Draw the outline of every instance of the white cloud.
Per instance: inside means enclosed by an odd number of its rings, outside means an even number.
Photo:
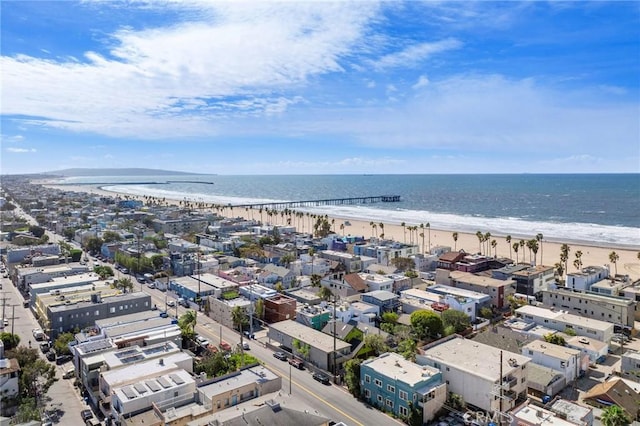
[[[401,51],[386,55],[378,59],[373,65],[377,69],[382,70],[390,68],[403,67],[414,67],[435,54],[462,47],[462,43],[458,40],[450,38],[432,43],[426,43],[415,44],[407,47]]]
[[[10,147],[6,149],[7,152],[16,153],[33,153],[38,151],[34,148],[20,148]]]
[[[1,58],[3,73],[2,113],[46,118],[29,120],[29,124],[54,127],[80,132],[94,132],[116,137],[183,137],[219,134],[221,123],[231,116],[247,113],[262,115],[280,114],[299,101],[299,97],[286,95],[286,91],[298,88],[313,76],[344,71],[342,63],[362,42],[371,18],[377,11],[378,5],[366,3],[237,3],[215,2],[184,6],[189,9],[199,6],[199,20],[139,31],[122,29],[112,35],[112,58],[91,51],[85,52],[85,62],[69,58],[59,60],[36,58],[23,55]]]
[[[24,136],[19,134],[17,135],[7,135],[3,134],[1,135],[0,136],[0,141],[8,143],[18,143],[24,141],[25,137]]]
[[[418,80],[412,87],[413,90],[419,89],[423,87],[425,87],[429,84],[429,80],[427,76],[421,75]]]

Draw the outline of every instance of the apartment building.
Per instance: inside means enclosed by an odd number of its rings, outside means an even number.
[[[295,319],[296,315],[296,309],[297,303],[295,299],[282,294],[277,294],[264,300],[264,320],[268,323],[272,323],[290,319]]]
[[[450,286],[435,284],[437,285],[426,287],[425,291],[442,296],[443,302],[451,308],[462,312],[469,316],[472,321],[475,320],[481,308],[490,306],[492,298],[486,294]]]
[[[542,291],[554,286],[555,284],[555,269],[551,266],[537,265],[526,269],[514,272],[512,278],[516,284],[516,293],[527,296],[537,296]]]
[[[442,407],[447,397],[447,386],[444,382],[442,374],[438,369],[424,365],[419,365],[406,359],[401,355],[394,353],[385,353],[375,358],[364,361],[360,367],[360,384],[361,394],[368,403],[391,412],[395,415],[405,419],[410,413],[410,403],[419,408],[423,414],[423,423],[429,422]]]
[[[620,372],[622,377],[635,381],[640,383],[640,352],[633,350],[628,350],[621,356],[621,363]]]
[[[452,335],[421,348],[421,353],[416,356],[417,364],[430,366],[440,370],[447,385],[447,391],[458,394],[468,403],[488,412],[505,411],[515,407],[518,400],[526,398],[527,382],[527,366],[530,362],[530,358],[522,355],[498,349],[494,347],[463,338],[457,335]]]
[[[253,305],[251,301],[244,297],[237,297],[229,300],[223,299],[218,299],[210,296],[208,300],[209,308],[208,316],[218,323],[229,328],[234,329],[235,325],[232,320],[232,313],[235,308],[239,308],[244,309],[247,313],[251,313],[253,309]]]
[[[530,322],[558,331],[564,331],[568,328],[573,329],[578,336],[583,336],[593,338],[609,344],[613,336],[614,330],[614,324],[608,322],[587,318],[569,313],[566,311],[550,309],[530,305],[526,305],[516,309],[516,316]]]
[[[450,285],[454,287],[471,291],[485,294],[491,297],[491,305],[500,309],[508,305],[508,297],[515,295],[516,282],[511,279],[504,280],[483,276],[476,275],[472,273],[460,271],[451,271],[449,275],[450,277]]]
[[[566,383],[570,383],[578,378],[581,368],[581,355],[580,351],[562,346],[553,344],[540,340],[535,340],[522,347],[522,355],[531,358],[532,362],[539,365],[550,368],[561,373],[564,376]]]
[[[605,266],[588,266],[579,271],[568,273],[566,275],[566,286],[575,290],[584,291],[590,290],[591,285],[609,277],[609,268]]]
[[[589,292],[574,291],[572,288],[560,288],[552,290],[546,290],[542,291],[542,303],[547,306],[569,311],[585,317],[609,322],[620,325],[632,327],[634,326],[637,302],[627,298]]]

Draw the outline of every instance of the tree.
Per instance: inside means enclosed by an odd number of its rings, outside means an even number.
[[[614,264],[615,270],[615,275],[617,275],[617,262],[619,259],[619,255],[614,251],[613,251],[609,254],[609,258],[610,262]]]
[[[30,232],[37,238],[41,238],[45,233],[45,229],[39,226],[34,225],[30,225],[32,226],[29,226],[29,232]]]
[[[312,274],[310,279],[312,287],[320,287],[321,282],[322,278],[320,275],[316,274]]]
[[[391,264],[397,268],[402,271],[406,271],[415,268],[415,263],[413,259],[404,257],[396,257],[391,260]]]
[[[494,238],[491,242],[491,246],[494,250],[494,257],[497,257],[497,242]]]
[[[486,307],[482,307],[480,310],[479,316],[486,319],[492,319],[493,317],[493,312],[491,309],[491,308],[484,306]]]
[[[509,258],[512,258],[512,248],[511,243],[512,239],[511,235],[507,235],[505,238],[505,240],[509,248],[510,252]]]
[[[418,405],[413,403],[413,400],[408,402],[409,413],[407,417],[406,421],[409,426],[423,426],[423,411]]]
[[[20,397],[22,400],[31,399],[36,402],[35,404],[37,408],[50,387],[56,379],[55,374],[56,371],[55,366],[49,363],[40,357],[37,349],[18,346],[14,351],[7,351],[6,358],[16,358],[21,368],[19,375],[19,383]]]
[[[345,373],[345,382],[350,393],[356,398],[360,398],[360,366],[362,362],[360,359],[355,358],[351,359],[344,363]]]
[[[310,350],[311,348],[309,344],[305,343],[300,340],[294,338],[292,341],[292,345],[295,350],[296,354],[297,354],[306,360],[309,358]]]
[[[564,331],[564,333],[568,335],[569,336],[576,336],[577,334],[577,332],[571,327],[566,327]]]
[[[239,330],[241,334],[244,326],[248,325],[249,321],[245,307],[237,306],[232,309],[231,315],[232,317],[232,322],[235,328]]]
[[[630,425],[632,420],[622,408],[617,405],[612,405],[602,410],[601,420],[604,426],[625,426]]]
[[[10,350],[14,348],[18,347],[20,340],[20,336],[16,334],[14,334],[7,332],[4,332],[0,333],[0,341],[1,339],[5,350]]]
[[[197,321],[197,311],[189,309],[183,314],[182,314],[178,320],[178,325],[181,330],[183,337],[188,338],[193,338],[195,335],[195,328]]]
[[[333,296],[333,294],[329,288],[324,286],[321,286],[317,294],[322,300],[326,301],[330,300]]]
[[[418,339],[424,339],[428,337],[433,338],[438,338],[443,334],[444,330],[442,321],[438,315],[433,312],[425,310],[418,310],[411,313],[410,320],[411,326]]]
[[[560,262],[564,264],[564,271],[567,272],[568,270],[568,261],[569,257],[570,247],[568,244],[562,244],[560,250]]]
[[[462,312],[452,309],[447,309],[441,313],[441,318],[442,322],[445,327],[449,326],[453,326],[456,333],[460,333],[469,327],[471,323],[469,316]]]
[[[431,245],[431,226],[429,222],[424,226],[428,229],[428,243],[429,251],[430,253]]]
[[[525,240],[520,240],[519,243],[519,245],[523,252],[523,262],[525,261],[525,257],[524,248],[526,244]]]
[[[258,298],[255,303],[255,314],[258,319],[263,319],[264,317],[264,301],[262,298]]]
[[[99,253],[104,242],[103,240],[98,237],[92,236],[87,239],[84,246],[87,251],[91,253]]]
[[[105,243],[113,242],[117,242],[122,240],[122,238],[120,234],[114,231],[105,231],[102,236],[102,240],[103,239]]]
[[[130,278],[121,278],[114,282],[115,289],[116,288],[122,290],[124,294],[125,293],[132,291],[133,287],[133,284]]]
[[[406,243],[406,224],[407,223],[403,222],[402,221],[401,226],[403,229],[404,241],[402,242]]]
[[[542,233],[538,233],[536,236],[536,241],[539,243],[541,256],[540,263],[542,266],[543,262],[543,245],[542,243],[543,239],[543,235]]]
[[[415,362],[416,356],[417,342],[411,338],[406,338],[408,339],[403,339],[399,342],[397,350],[405,359]]]
[[[564,267],[562,263],[558,262],[554,265],[556,275],[558,276],[560,282],[563,283],[564,283],[563,277],[564,273]]]
[[[384,323],[388,323],[393,324],[397,323],[399,316],[397,313],[393,312],[384,312],[381,317],[381,322]]]
[[[388,348],[383,337],[378,334],[369,334],[365,336],[364,341],[365,346],[371,349],[375,354],[377,356],[383,353],[387,352]]]
[[[289,268],[290,264],[295,260],[294,256],[290,254],[284,254],[280,259],[281,266],[282,265],[286,267]]]
[[[565,339],[561,336],[556,334],[550,333],[547,334],[543,336],[545,342],[561,346],[566,346],[566,343]]]
[[[518,255],[519,247],[520,247],[519,243],[515,242],[512,246],[514,253],[515,251],[516,257],[516,264],[518,261]]]
[[[284,287],[281,281],[279,281],[275,284],[274,289],[279,293],[283,293],[284,289]]]
[[[161,269],[163,267],[164,263],[164,256],[160,254],[156,254],[151,257],[151,262],[153,266],[156,271]]]
[[[113,269],[109,266],[95,266],[94,268],[94,272],[103,280],[109,277],[114,276]]]
[[[581,252],[583,251],[579,250],[575,252],[575,256],[574,265],[578,271],[582,270],[582,262],[581,258],[583,253]]]
[[[454,251],[457,251],[457,244],[458,236],[458,232],[453,232],[452,235],[454,242]]]
[[[72,353],[68,345],[75,340],[74,334],[70,332],[66,332],[60,334],[53,343],[53,347],[55,351],[56,355],[60,356],[61,355],[68,355]]]

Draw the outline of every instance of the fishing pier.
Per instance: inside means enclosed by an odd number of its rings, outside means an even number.
[[[344,198],[309,200],[298,201],[276,202],[265,203],[247,204],[234,205],[231,207],[258,209],[263,209],[261,208],[280,210],[287,208],[291,208],[308,207],[328,205],[346,205],[363,204],[398,202],[402,201],[400,195],[380,195],[378,196],[352,197]]]

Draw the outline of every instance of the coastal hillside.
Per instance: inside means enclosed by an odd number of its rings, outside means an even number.
[[[156,169],[138,168],[71,168],[43,173],[47,175],[70,177],[91,176],[152,176],[175,175],[199,175],[196,173],[189,173],[185,172]]]

